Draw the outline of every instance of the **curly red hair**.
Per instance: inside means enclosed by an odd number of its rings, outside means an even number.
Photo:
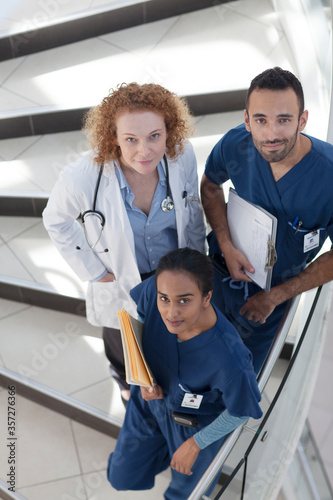
[[[120,112],[127,111],[150,110],[161,114],[164,118],[167,132],[166,153],[171,159],[175,159],[183,152],[186,141],[192,134],[194,130],[191,114],[186,100],[180,97],[161,86],[153,83],[141,85],[135,82],[127,84],[123,83],[111,91],[108,96],[104,98],[100,105],[90,109],[85,116],[83,129],[87,135],[91,146],[95,154],[94,160],[99,164],[106,162],[112,159],[119,161],[121,152],[119,147],[116,143],[116,119]]]

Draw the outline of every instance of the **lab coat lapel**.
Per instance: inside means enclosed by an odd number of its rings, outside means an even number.
[[[117,266],[121,271],[124,276],[131,276],[137,282],[139,275],[135,254],[135,248],[133,232],[126,211],[119,186],[114,169],[109,169],[106,174],[110,179],[104,190],[103,197],[105,201],[105,212],[108,238],[109,238],[109,247],[114,254],[110,257],[117,259]],[[114,245],[114,238],[120,241],[118,245]]]
[[[182,247],[186,246],[185,229],[186,228],[185,211],[183,211],[184,204],[184,200],[182,197],[183,192],[184,180],[181,176],[181,169],[177,168],[177,164],[173,164],[169,162],[169,179],[171,192],[175,207],[176,221],[178,240],[178,246]]]

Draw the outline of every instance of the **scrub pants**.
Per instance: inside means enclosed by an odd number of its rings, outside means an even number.
[[[146,402],[142,399],[139,387],[131,387],[131,397],[128,404],[124,423],[119,436],[115,450],[109,457],[107,476],[112,486],[117,490],[145,490],[153,488],[155,481],[155,476],[169,467],[173,454],[181,444],[198,431],[203,425],[193,428],[185,427],[175,423],[172,419],[170,412],[167,408],[163,399]],[[193,476],[188,476],[172,470],[172,479],[169,486],[164,495],[165,500],[187,500],[189,496],[218,451],[224,439],[224,437],[199,452],[197,459],[192,468]],[[210,488],[208,494],[214,487],[218,479],[214,483]]]
[[[246,301],[245,296],[247,287],[249,297],[262,290],[256,284],[252,283],[244,284],[246,282],[234,282],[230,284],[230,279],[226,279],[214,268],[214,287],[212,301],[235,327],[240,335],[244,343],[253,355],[253,364],[255,373],[258,374],[267,355],[275,335],[283,317],[288,303],[287,301],[277,306],[273,312],[263,324],[249,320],[244,315],[240,315],[239,311]],[[232,288],[235,286],[240,288]]]

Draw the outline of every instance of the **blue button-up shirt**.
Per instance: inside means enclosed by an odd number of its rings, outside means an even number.
[[[135,250],[138,267],[140,273],[147,273],[156,269],[158,263],[161,257],[170,251],[176,249],[178,245],[175,210],[174,209],[169,212],[163,212],[161,208],[161,203],[166,197],[166,177],[161,161],[157,167],[159,176],[159,180],[148,216],[133,204],[135,196],[124,175],[120,168],[115,169],[124,203],[127,212],[134,236]]]

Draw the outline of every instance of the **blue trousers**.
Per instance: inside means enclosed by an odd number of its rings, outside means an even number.
[[[115,450],[109,457],[107,476],[112,486],[117,490],[145,490],[153,488],[155,481],[155,476],[169,467],[173,454],[181,444],[198,431],[203,425],[193,428],[181,426],[173,421],[170,412],[166,406],[164,400],[154,400],[147,403],[142,399],[139,387],[132,386],[131,391],[131,397],[128,404],[124,423],[119,436]],[[223,438],[199,452],[198,458],[192,468],[193,476],[188,476],[172,470],[172,479],[164,495],[165,500],[187,500],[190,494],[216,454],[224,439]],[[217,481],[209,489],[209,492],[213,489]]]
[[[236,328],[244,343],[251,352],[253,357],[253,364],[255,372],[258,373],[265,359],[278,328],[285,312],[288,302],[285,302],[276,307],[272,314],[267,318],[266,322],[262,324],[248,320],[245,316],[240,314],[239,311],[246,301],[245,296],[244,282],[235,282],[240,284],[241,288],[232,288],[230,285],[230,280],[224,280],[224,278],[218,271],[214,269],[214,288],[212,301],[216,306]],[[250,297],[261,290],[255,283],[247,283],[248,294]]]

